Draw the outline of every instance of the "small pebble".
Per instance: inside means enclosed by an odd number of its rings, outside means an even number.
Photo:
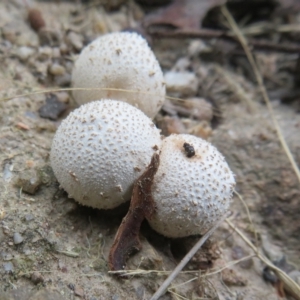
[[[39,188],[41,184],[41,180],[34,174],[28,174],[25,173],[21,174],[16,183],[17,186],[21,188],[22,188],[22,192],[29,193],[27,194],[33,195],[36,193]]]
[[[33,272],[31,276],[31,280],[34,284],[38,284],[44,282],[44,279],[40,272],[34,271],[36,272]]]
[[[61,56],[60,48],[58,47],[53,47],[53,49],[52,47],[53,53],[52,57],[55,58],[60,58]]]
[[[64,67],[62,65],[55,63],[53,64],[49,67],[49,73],[55,76],[62,75],[64,75],[66,71]]]
[[[7,263],[3,263],[3,267],[5,272],[10,273],[12,273],[14,271],[14,267],[12,263],[10,262],[5,262]]]
[[[43,17],[41,12],[39,9],[31,8],[28,12],[28,18],[30,25],[32,28],[34,30],[38,32],[40,29],[46,26],[46,24]]]
[[[51,47],[45,46],[43,47],[39,47],[38,54],[38,58],[40,61],[44,61],[52,57],[53,51]]]
[[[59,48],[61,56],[62,55],[68,54],[70,50],[69,50],[68,46],[64,43],[62,43]]]
[[[261,235],[262,249],[266,256],[272,261],[278,261],[283,257],[283,253],[282,253],[280,248],[271,243],[266,235]]]
[[[204,120],[209,122],[212,120],[213,116],[213,108],[211,103],[210,103],[206,100],[202,98],[195,98],[197,97],[193,98],[186,99],[187,101],[180,102],[177,104],[188,110],[187,113],[189,116],[201,121]]]
[[[175,116],[164,116],[162,117],[157,119],[157,126],[162,130],[162,134],[165,136],[167,136],[171,134],[178,134],[185,133],[186,131],[185,127],[182,123],[181,119]]]
[[[191,42],[188,47],[187,54],[188,52],[189,57],[195,57],[199,56],[202,52],[207,52],[212,50],[203,42],[203,41],[199,39],[200,40],[195,40],[191,41]]]
[[[172,71],[180,72],[184,72],[190,67],[191,61],[186,57],[182,57],[184,58],[181,58],[177,61],[172,69]]]
[[[232,248],[232,258],[236,260],[238,260],[248,255],[243,248],[239,246],[236,246]],[[253,264],[253,260],[251,259],[252,258],[248,259],[239,263],[240,268],[249,269],[251,268]]]
[[[171,71],[166,73],[164,77],[166,84],[167,91],[177,96],[184,97],[193,96],[197,93],[198,87],[198,80],[195,74],[191,72],[175,72]]]
[[[24,216],[24,220],[27,222],[31,222],[30,221],[34,220],[34,216],[31,214],[27,214]]]
[[[39,30],[38,34],[41,46],[42,45],[49,45],[53,47],[59,47],[62,41],[62,33],[58,30],[53,29],[48,27],[44,27]]]
[[[59,92],[55,94],[58,100],[63,103],[68,103],[70,98],[69,94],[66,92]]]
[[[63,74],[65,75],[56,76],[55,79],[55,84],[61,87],[63,87],[70,86],[71,82],[71,75],[67,73]]]
[[[295,270],[291,272],[290,271],[289,275],[299,286],[300,284],[300,271],[296,270]]]
[[[75,287],[76,286],[72,283],[69,283],[68,286],[70,289],[74,291]]]
[[[75,286],[74,293],[76,296],[83,298],[84,296],[84,290],[80,287]]]
[[[18,48],[16,54],[19,59],[23,61],[29,60],[27,59],[35,53],[35,50],[33,48],[25,46],[23,46]]]
[[[4,261],[9,261],[13,259],[13,257],[11,253],[3,252],[1,252],[1,256]]]
[[[246,286],[248,281],[239,274],[237,274],[234,270],[230,269],[226,268],[228,269],[225,269],[221,272],[224,283],[229,286]]]
[[[20,233],[16,232],[15,232],[13,236],[13,241],[15,245],[17,245],[23,242],[24,238],[22,237]]]
[[[45,118],[52,120],[57,120],[61,113],[63,113],[67,108],[67,107],[64,103],[60,102],[55,94],[48,94],[46,100],[46,104],[44,105],[38,110],[40,117]]]
[[[67,36],[66,41],[76,49],[74,50],[80,51],[83,47],[83,45],[82,36],[72,31],[70,31]]]
[[[8,160],[6,163],[4,160],[3,167],[3,178],[5,182],[10,182],[10,181],[13,177],[13,165],[12,161]]]

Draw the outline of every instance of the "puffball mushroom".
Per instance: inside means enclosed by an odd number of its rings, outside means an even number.
[[[99,89],[81,90],[74,90],[73,93],[75,100],[80,105],[84,103],[102,98],[110,98],[127,102],[143,111],[148,117],[153,118],[162,106],[165,96],[165,86],[163,74],[159,64],[152,51],[149,47],[145,39],[136,33],[124,32],[117,32],[104,35],[95,40],[84,48],[75,63],[72,75],[72,86],[75,88],[97,88]],[[110,90],[108,88],[124,90],[122,91]],[[109,90],[102,90],[98,88],[104,88]],[[129,92],[123,91],[127,89]]]
[[[134,182],[145,170],[153,155],[161,145],[160,132],[146,115],[138,109],[124,102],[106,99],[88,103],[75,110],[62,122],[55,135],[50,154],[51,163],[54,173],[62,187],[66,190],[69,195],[81,204],[101,209],[108,209],[113,208],[130,199]]]
[[[152,196],[156,206],[156,211],[153,217],[148,219],[151,227],[158,232],[168,237],[176,238],[181,237],[198,234],[202,234],[209,229],[228,211],[235,182],[234,176],[224,158],[214,146],[202,139],[197,137],[185,134],[179,134],[167,137],[163,140],[160,155],[160,164],[156,174],[153,179]]]

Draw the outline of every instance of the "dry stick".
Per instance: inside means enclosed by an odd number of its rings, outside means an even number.
[[[205,242],[213,233],[224,220],[228,217],[228,213],[227,213],[202,237],[186,255],[177,266],[160,287],[151,298],[150,300],[155,300],[159,299],[160,295],[161,297],[170,284],[176,277],[189,261],[201,247]]]
[[[265,87],[263,81],[262,77],[252,54],[250,50],[246,39],[241,32],[231,14],[228,10],[226,6],[221,7],[222,12],[228,21],[234,32],[237,36],[242,46],[251,65],[253,70],[261,92],[264,100],[271,115],[272,120],[278,136],[280,142],[298,178],[300,183],[300,171],[290,150],[281,131],[281,129],[276,118]]]
[[[225,31],[219,30],[206,29],[188,30],[158,30],[148,29],[149,34],[159,37],[168,38],[200,38],[205,39],[220,38],[234,42],[236,42],[235,37],[231,34]],[[258,50],[267,50],[288,53],[300,53],[300,45],[296,44],[280,44],[271,42],[264,40],[252,39],[249,40],[250,45]]]
[[[234,226],[232,222],[228,219],[226,219],[227,224],[237,233],[239,234],[239,235],[250,248],[255,252],[256,256],[275,272],[276,274],[284,284],[284,287],[295,299],[300,300],[300,286],[293,280],[284,272],[273,264],[271,261],[259,252],[258,248],[255,247],[251,242],[239,229]]]
[[[248,207],[242,196],[235,190],[234,189],[234,194],[236,194],[243,205],[246,211],[248,218],[249,221],[252,227],[252,230],[254,230],[254,234],[256,243],[258,243],[258,239],[257,232],[254,226],[250,212]]]

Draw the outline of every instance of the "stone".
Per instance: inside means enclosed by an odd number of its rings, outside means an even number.
[[[173,95],[178,97],[182,97],[195,96],[197,92],[198,88],[198,80],[195,74],[191,72],[177,72],[171,71],[166,73],[164,77],[166,85],[167,91]]]
[[[24,61],[29,60],[27,59],[35,53],[35,50],[32,48],[27,46],[22,46],[18,48],[16,52],[16,56],[21,60]]]
[[[15,232],[13,236],[13,240],[15,245],[21,244],[22,243],[24,239],[21,235],[20,233],[16,232]]]
[[[55,94],[49,94],[46,98],[46,104],[41,107],[40,108],[38,112],[39,112],[40,117],[45,118],[52,120],[57,120],[60,115],[67,109],[67,107],[64,103],[60,102]]]
[[[56,63],[52,64],[49,68],[49,73],[52,75],[56,76],[60,75],[64,75],[66,71],[64,67],[62,65]]]

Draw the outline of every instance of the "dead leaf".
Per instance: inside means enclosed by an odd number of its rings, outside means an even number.
[[[124,217],[115,237],[114,241],[109,253],[109,267],[111,271],[123,270],[125,267],[126,260],[130,254],[140,250],[142,246],[139,238],[139,234],[141,223],[146,217],[149,218],[155,213],[155,204],[151,192],[154,175],[155,175],[159,166],[159,155],[155,153],[152,157],[151,161],[145,172],[137,179],[134,185],[128,214]]]
[[[165,8],[159,10],[145,17],[143,24],[147,29],[151,26],[157,26],[162,25],[171,26],[177,29],[197,29],[201,28],[201,24],[207,13],[213,8],[220,5],[225,4],[227,0],[175,0],[174,2]]]

